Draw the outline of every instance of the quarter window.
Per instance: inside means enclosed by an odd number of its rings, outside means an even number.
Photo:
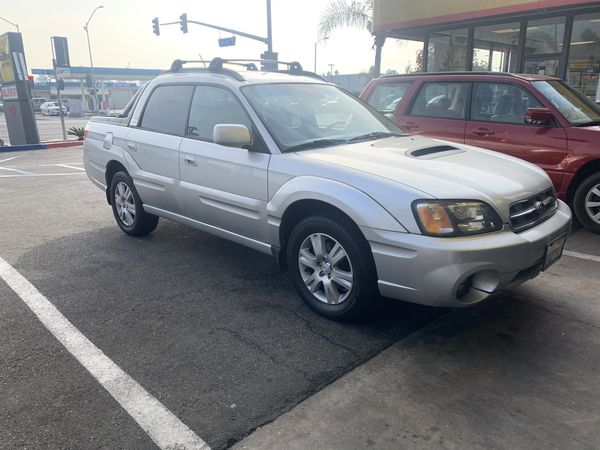
[[[160,86],[153,91],[146,105],[141,122],[141,127],[150,130],[167,134],[180,135],[184,135],[187,114],[191,97],[193,92],[193,86],[185,85],[171,85],[169,86]]]
[[[375,86],[367,101],[369,104],[379,111],[385,113],[390,113],[394,111],[411,85],[411,82],[390,82],[388,83],[382,83]]]
[[[211,86],[197,86],[194,93],[190,111],[189,122],[187,126],[186,135],[209,141],[213,141],[213,130],[215,125],[220,124],[239,124],[244,125],[250,130],[252,130],[251,121],[235,96],[229,91],[222,88]]]
[[[472,120],[477,121],[486,121],[517,124],[525,124],[525,113],[528,108],[535,108],[542,107],[541,103],[527,91],[517,86],[504,83],[475,83],[472,101],[471,114]]]
[[[466,106],[470,87],[469,83],[461,82],[455,83],[444,82],[440,83],[425,83],[422,87],[411,109],[411,115],[439,118],[465,119]]]

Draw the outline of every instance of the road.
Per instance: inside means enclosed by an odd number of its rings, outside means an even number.
[[[283,448],[334,448],[437,448],[441,438],[451,448],[467,448],[476,441],[473,432],[499,427],[488,442],[494,444],[509,434],[504,448],[529,448],[524,426],[509,428],[517,422],[538,427],[539,449],[576,443],[589,448],[600,439],[593,427],[600,409],[598,344],[600,337],[599,263],[566,255],[540,278],[475,308],[457,311],[429,308],[387,300],[377,315],[364,323],[342,324],[328,321],[312,313],[295,294],[286,275],[279,273],[270,257],[164,219],[149,238],[130,238],[118,230],[103,193],[91,184],[82,170],[80,147],[0,154],[0,257],[11,275],[0,281],[0,394],[0,448],[153,448],[152,425],[139,425],[140,406],[128,407],[119,384],[107,375],[117,368],[146,395],[156,401],[146,412],[166,411],[212,448]],[[568,243],[569,251],[600,256],[600,238],[579,230]],[[34,313],[28,301],[52,304],[73,328],[68,328],[48,305]],[[572,424],[551,432],[555,418]],[[96,350],[107,358],[99,367]],[[33,285],[17,293],[19,282]],[[453,413],[445,423],[444,412]],[[442,404],[438,412],[430,406]]]
[[[43,116],[39,113],[36,113],[36,120],[39,134],[42,142],[61,141],[63,140],[61,124],[59,116]],[[88,121],[87,117],[78,118],[66,117],[65,122],[66,130],[72,127],[85,127]],[[4,113],[0,113],[0,138],[4,140],[5,145],[9,145],[10,141],[8,136],[8,132]],[[76,139],[74,136],[67,136],[67,139],[72,140]]]

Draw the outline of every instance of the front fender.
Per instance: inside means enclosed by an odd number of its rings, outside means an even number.
[[[407,231],[386,209],[371,197],[358,189],[337,181],[313,176],[302,176],[293,178],[282,185],[267,204],[267,211],[269,230],[269,240],[272,245],[279,247],[279,229],[283,215],[289,206],[298,201],[305,200],[315,200],[330,204],[348,215],[358,226],[406,233]]]

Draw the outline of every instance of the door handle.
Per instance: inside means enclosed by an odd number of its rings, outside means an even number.
[[[472,130],[471,133],[480,136],[494,135],[496,133],[495,132],[486,128],[478,128]]]
[[[413,122],[407,122],[409,123],[401,124],[400,126],[405,129],[410,130],[419,128],[419,125]]]
[[[131,142],[128,142],[127,147],[129,150],[134,152],[137,151],[137,147],[135,143]]]
[[[184,156],[184,161],[186,165],[193,166],[197,166],[198,164],[197,160],[195,158],[188,156]]]

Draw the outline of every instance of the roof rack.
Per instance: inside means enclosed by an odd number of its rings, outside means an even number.
[[[480,71],[441,71],[439,72],[413,72],[405,74],[397,74],[393,75],[383,74],[378,77],[381,78],[405,77],[420,76],[430,76],[443,75],[441,76],[456,75],[460,76],[467,75],[473,75],[496,76],[503,76],[520,78],[519,74],[516,74],[508,72]]]
[[[221,74],[232,77],[239,81],[244,81],[245,79],[240,73],[234,70],[224,67],[224,64],[243,67],[248,71],[260,71],[256,63],[261,63],[261,65],[273,65],[277,68],[280,64],[288,67],[284,70],[267,70],[269,72],[312,77],[324,81],[324,79],[315,73],[303,69],[300,63],[295,61],[291,62],[287,62],[275,60],[257,59],[224,59],[217,57],[211,60],[208,67],[200,68],[194,68],[193,71],[202,71]],[[171,65],[170,70],[166,71],[173,73],[182,72],[184,64],[193,63],[202,63],[206,65],[207,61],[201,60],[185,60],[175,59]]]

